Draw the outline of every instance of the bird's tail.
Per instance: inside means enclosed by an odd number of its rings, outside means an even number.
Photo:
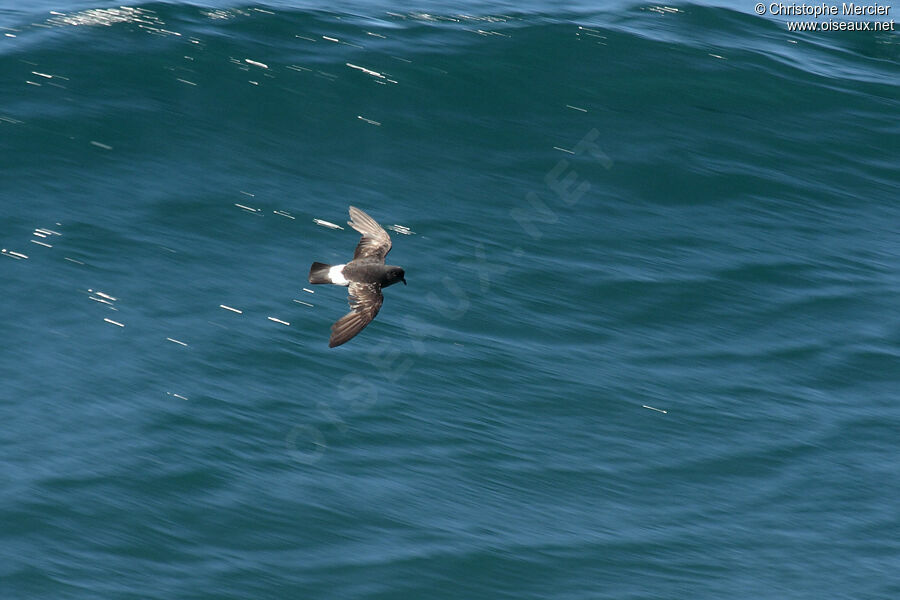
[[[325,284],[332,283],[329,274],[329,269],[333,266],[331,265],[318,262],[313,262],[310,269],[308,281],[313,284]]]

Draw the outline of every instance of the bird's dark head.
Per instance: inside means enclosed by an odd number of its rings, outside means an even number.
[[[386,280],[382,287],[385,287],[401,281],[406,285],[405,277],[405,273],[403,269],[399,267],[389,266],[386,275]]]

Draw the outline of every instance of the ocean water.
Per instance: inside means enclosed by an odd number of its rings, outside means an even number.
[[[0,597],[14,599],[224,598],[887,599],[900,597],[900,174],[900,39],[892,32],[789,33],[784,19],[728,3],[429,3],[401,8],[385,3],[145,3],[42,1],[0,4],[0,279]],[[390,230],[394,245],[388,261],[405,267],[408,285],[388,288],[379,317],[351,343],[329,350],[329,326],[348,310],[346,289],[306,283],[310,262],[346,262],[359,237],[345,224],[349,205],[361,207]]]

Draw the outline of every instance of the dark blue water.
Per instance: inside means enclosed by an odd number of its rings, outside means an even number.
[[[330,5],[153,3],[121,8],[110,2],[42,2],[0,6],[0,279],[0,598],[222,598],[887,599],[900,597],[900,302],[900,44],[896,33],[789,33],[783,19],[711,4],[428,4],[412,9],[368,2]],[[344,347],[327,348],[330,325],[348,310],[346,289],[307,284],[309,263],[348,260],[359,236],[345,224],[351,203],[380,220],[394,238],[389,262],[404,266],[409,285],[388,288],[379,318]]]

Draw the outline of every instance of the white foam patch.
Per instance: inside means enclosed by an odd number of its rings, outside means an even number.
[[[346,286],[349,285],[349,281],[345,279],[342,273],[343,268],[347,265],[342,264],[340,265],[336,265],[331,267],[328,272],[328,278],[333,284]]]

